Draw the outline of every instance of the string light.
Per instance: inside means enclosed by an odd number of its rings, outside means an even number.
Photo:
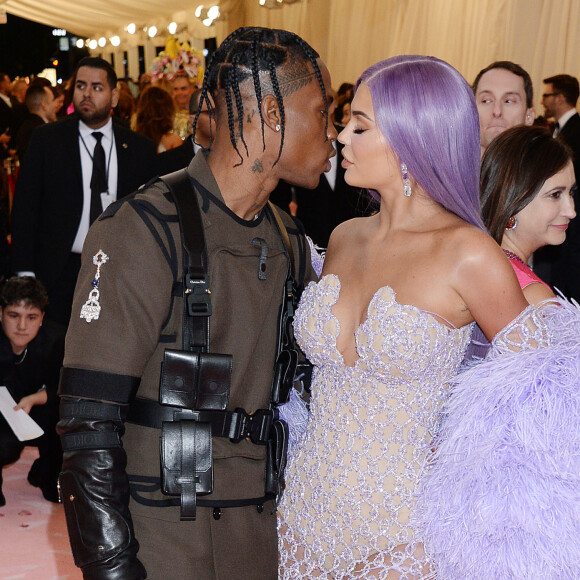
[[[204,25],[208,27],[212,25],[214,21],[219,20],[221,15],[220,11],[219,6],[215,5],[212,6],[207,9],[202,5],[198,5],[195,11],[195,15]]]
[[[281,8],[287,4],[293,4],[301,0],[259,0],[259,5],[266,8],[270,9],[277,8]]]

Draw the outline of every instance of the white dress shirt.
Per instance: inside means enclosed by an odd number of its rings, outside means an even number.
[[[108,191],[101,194],[103,210],[117,199],[118,166],[115,141],[113,131],[113,122],[111,117],[106,125],[98,129],[92,129],[79,120],[79,145],[81,162],[83,191],[83,209],[79,227],[71,251],[75,253],[81,253],[84,242],[89,229],[90,223],[91,190],[90,185],[93,167],[92,157],[97,140],[92,136],[93,132],[100,131],[103,135],[101,142],[104,150],[107,170]]]

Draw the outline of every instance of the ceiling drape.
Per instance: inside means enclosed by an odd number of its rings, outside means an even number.
[[[543,77],[565,72],[580,78],[580,0],[303,0],[280,9],[268,10],[260,7],[257,0],[194,1],[190,4],[169,3],[165,0],[95,0],[82,4],[74,0],[0,0],[0,6],[10,13],[72,31],[80,35],[94,37],[121,34],[122,44],[118,49],[106,48],[102,52],[124,49],[123,43],[135,46],[137,42],[163,43],[163,36],[153,41],[130,39],[122,29],[129,23],[156,25],[161,31],[171,20],[180,23],[180,39],[194,40],[216,35],[218,43],[232,30],[243,25],[258,25],[289,29],[301,35],[319,52],[331,71],[335,88],[343,81],[354,81],[363,69],[378,60],[405,53],[433,55],[448,61],[471,82],[479,70],[495,60],[513,60],[530,72],[535,86],[535,103],[539,104]],[[195,7],[201,2],[221,5],[223,19],[208,30],[194,16]]]

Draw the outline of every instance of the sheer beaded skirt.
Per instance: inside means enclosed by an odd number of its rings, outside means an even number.
[[[448,391],[447,383],[457,372],[470,336],[471,326],[458,329],[448,327],[433,315],[411,306],[397,303],[393,290],[388,287],[379,289],[369,304],[367,318],[356,332],[358,359],[354,366],[346,366],[335,345],[341,327],[331,311],[340,293],[340,280],[330,274],[305,289],[295,320],[296,335],[301,346],[316,368],[312,389],[311,417],[305,434],[290,460],[286,472],[287,487],[282,498],[279,520],[280,578],[427,578],[430,573],[429,563],[424,555],[420,538],[415,537],[412,522],[417,482],[431,452],[431,444]]]

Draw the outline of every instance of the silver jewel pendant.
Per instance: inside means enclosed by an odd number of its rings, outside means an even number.
[[[101,307],[99,300],[100,295],[99,286],[101,271],[101,267],[110,259],[101,249],[94,257],[93,255],[93,263],[98,267],[95,276],[92,282],[92,288],[89,294],[88,299],[81,309],[80,318],[86,320],[88,324],[93,320],[98,320],[101,311]]]
[[[99,290],[94,289],[89,293],[89,297],[86,303],[82,306],[81,311],[80,318],[86,320],[89,324],[92,320],[96,320],[99,318],[101,307],[98,301],[99,297]]]

